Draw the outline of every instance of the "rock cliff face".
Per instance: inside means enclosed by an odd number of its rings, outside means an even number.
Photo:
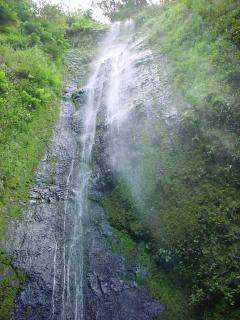
[[[115,173],[111,166],[112,162],[108,144],[110,139],[108,130],[109,126],[106,121],[106,99],[102,99],[97,114],[95,133],[91,164],[91,171],[86,170],[86,174],[91,176],[83,180],[88,184],[83,214],[79,216],[81,209],[79,193],[83,185],[78,173],[83,171],[83,141],[82,137],[85,123],[83,106],[88,98],[88,88],[79,89],[79,77],[82,77],[82,70],[79,66],[79,55],[78,48],[69,50],[68,61],[68,76],[65,82],[65,90],[62,98],[60,118],[48,150],[37,171],[35,185],[30,194],[30,201],[25,207],[22,220],[10,226],[9,236],[5,244],[6,251],[14,254],[13,262],[14,268],[21,270],[26,274],[26,281],[17,297],[11,319],[79,319],[130,320],[151,319],[153,315],[158,315],[164,310],[164,306],[153,301],[146,289],[141,288],[132,279],[137,273],[137,266],[128,262],[125,258],[112,251],[111,244],[112,230],[106,219],[100,200],[103,195],[114,185]],[[141,92],[150,95],[153,88],[148,86],[150,81],[156,86],[156,73],[151,56],[144,56],[133,63],[134,67],[143,78],[138,79],[142,86]],[[134,101],[135,107],[139,104],[138,113],[147,112],[145,102],[140,103],[141,97],[139,101]],[[103,80],[103,91],[107,88],[109,79]],[[141,50],[141,40],[136,46]],[[110,67],[108,63],[104,67]]]
[[[71,49],[68,57],[69,65],[69,74],[66,83],[65,92],[61,104],[61,109],[59,122],[55,130],[52,141],[46,154],[36,174],[36,180],[35,185],[30,194],[30,200],[24,211],[23,219],[11,227],[8,233],[9,237],[6,241],[6,248],[10,253],[14,251],[14,257],[13,261],[14,267],[26,273],[26,281],[16,300],[12,318],[14,319],[59,319],[61,312],[62,291],[63,283],[63,259],[65,244],[72,236],[71,230],[74,222],[74,216],[71,212],[74,210],[73,179],[73,172],[76,168],[72,167],[77,156],[78,147],[75,133],[72,129],[72,119],[75,112],[75,107],[71,99],[72,92],[76,91],[78,81],[76,78],[78,58],[77,49]],[[66,231],[64,235],[64,216],[67,215]]]

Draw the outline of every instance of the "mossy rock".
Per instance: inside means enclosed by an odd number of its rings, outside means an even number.
[[[0,253],[0,316],[1,320],[8,320],[11,318],[11,314],[14,303],[15,298],[21,286],[25,280],[25,274],[22,272],[14,270],[11,265],[11,261],[9,257],[4,253]]]

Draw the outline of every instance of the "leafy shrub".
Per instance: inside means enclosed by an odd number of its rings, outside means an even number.
[[[6,31],[4,32],[9,31],[9,28],[18,26],[19,22],[16,12],[14,12],[8,4],[3,0],[1,0],[0,3],[0,30],[1,32]]]
[[[155,166],[155,176],[159,178],[155,183],[155,189],[146,196],[147,203],[141,216],[153,236],[149,240],[149,248],[160,266],[162,266],[189,290],[189,302],[202,318],[206,315],[210,319],[238,319],[239,293],[239,261],[237,252],[239,251],[239,174],[240,170],[239,143],[239,100],[240,96],[239,83],[239,45],[238,40],[239,18],[239,3],[235,0],[227,1],[220,0],[214,1],[196,0],[167,1],[161,6],[154,6],[147,8],[138,15],[137,20],[139,27],[147,33],[149,42],[153,49],[157,60],[159,55],[165,54],[168,58],[170,75],[173,80],[172,90],[179,98],[175,104],[177,108],[177,117],[173,125],[168,126],[160,121],[158,132],[158,145],[146,146],[158,160],[159,166]],[[143,185],[150,185],[154,182],[146,176]],[[148,205],[152,205],[152,214],[147,213]]]

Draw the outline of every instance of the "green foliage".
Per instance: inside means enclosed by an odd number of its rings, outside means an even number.
[[[19,23],[19,21],[16,12],[14,12],[8,4],[3,0],[1,0],[0,3],[0,29],[1,33],[2,31],[6,32],[9,31],[9,28],[14,27],[16,27]]]
[[[80,31],[100,31],[104,29],[104,25],[101,24],[95,21],[90,17],[85,15],[84,15],[80,17],[74,17],[70,23],[69,28],[69,32]]]
[[[194,2],[180,1],[171,3],[161,7],[151,7],[138,17],[139,24],[147,21],[143,28],[148,30],[149,34],[149,39],[152,45],[156,50],[160,50],[168,55],[174,74],[176,87],[182,91],[193,104],[198,99],[202,99],[209,94],[217,94],[220,99],[224,97],[221,94],[223,89],[225,94],[229,94],[223,98],[231,97],[227,80],[229,73],[239,71],[239,51],[230,40],[234,40],[231,36],[239,27],[239,10],[238,1],[234,0],[226,2],[221,0],[207,2],[204,0],[199,0]],[[203,81],[207,75],[208,81]]]
[[[148,186],[144,202],[143,214],[141,218],[153,237],[149,242],[149,248],[158,264],[171,273],[189,289],[189,303],[203,319],[239,319],[240,268],[239,255],[239,237],[240,233],[239,208],[239,182],[240,178],[239,147],[239,101],[240,96],[239,83],[239,20],[239,2],[235,0],[227,1],[212,1],[200,0],[196,1],[180,0],[168,2],[161,6],[153,6],[145,9],[137,18],[139,26],[147,36],[158,60],[158,54],[164,54],[168,57],[170,75],[173,80],[173,87],[177,100],[176,105],[178,114],[173,124],[160,123],[154,129],[160,143],[144,147],[153,151],[147,163],[159,163],[153,167],[155,179],[146,176],[143,180],[143,184]],[[148,206],[152,207],[151,213],[147,213]]]
[[[108,196],[103,198],[102,203],[104,207],[107,212],[110,223],[116,228],[121,231],[127,231],[132,237],[136,238],[140,237],[141,239],[143,236],[143,232],[144,228],[140,221],[137,220],[136,217],[137,212],[135,207],[131,200],[129,200],[127,189],[126,185],[118,185],[112,192],[108,194]]]
[[[113,21],[123,20],[128,18],[140,11],[144,6],[147,6],[148,2],[147,0],[95,0],[95,5],[99,7],[107,17],[111,19]]]
[[[0,262],[4,264],[5,265],[10,265],[11,261],[10,257],[5,253],[4,252],[0,252]]]
[[[149,237],[144,227],[136,214],[136,209],[132,201],[128,191],[125,185],[118,185],[114,190],[106,195],[102,200],[103,207],[112,226],[114,226],[113,231],[113,239],[111,239],[111,243],[114,250],[120,254],[125,256],[130,262],[136,263],[139,267],[139,271],[133,279],[141,286],[147,287],[154,298],[165,305],[166,309],[164,313],[160,317],[160,319],[167,320],[180,320],[187,319],[187,315],[188,311],[184,296],[179,290],[177,290],[167,277],[164,270],[157,268],[155,263],[148,250],[148,245]]]
[[[20,271],[15,271],[11,266],[11,260],[9,256],[2,252],[0,252],[0,272],[1,276],[0,285],[0,311],[1,319],[6,320],[10,319],[11,316],[12,306],[17,293],[25,281],[25,277],[26,278],[24,273]]]

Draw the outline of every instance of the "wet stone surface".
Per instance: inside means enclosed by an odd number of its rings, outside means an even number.
[[[106,235],[99,226],[105,226],[107,229],[107,237],[109,234],[109,228],[105,218],[103,209],[95,202],[89,202],[89,215],[84,220],[84,227],[85,233],[84,237],[85,259],[86,268],[85,270],[84,293],[85,304],[84,319],[90,320],[94,319],[115,320],[150,320],[152,316],[157,315],[163,312],[164,306],[153,301],[150,297],[146,289],[139,288],[137,283],[132,280],[127,280],[136,275],[136,267],[129,265],[124,257],[112,252],[111,246],[106,239]]]

